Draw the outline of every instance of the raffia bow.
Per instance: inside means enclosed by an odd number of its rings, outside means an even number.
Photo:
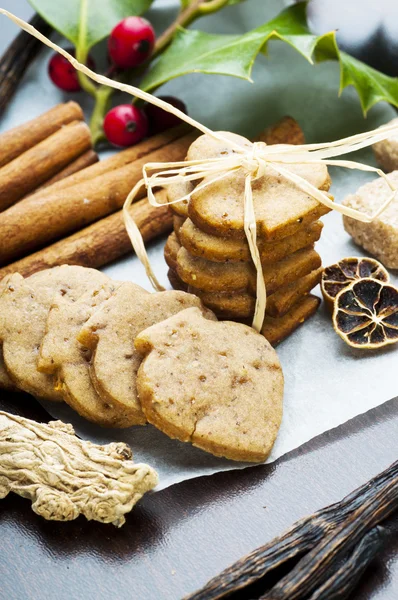
[[[173,106],[133,86],[117,82],[98,74],[79,62],[65,50],[52,42],[32,26],[4,9],[0,9],[0,13],[6,16],[20,27],[66,58],[76,69],[98,83],[114,88],[151,103],[173,114],[194,127],[231,147],[235,153],[218,158],[170,163],[147,163],[143,169],[143,178],[132,190],[124,203],[123,212],[126,228],[135,251],[141,261],[154,288],[158,290],[163,290],[152,269],[141,234],[129,211],[131,205],[142,186],[146,186],[149,202],[154,206],[161,206],[156,200],[153,189],[184,181],[200,181],[192,192],[167,204],[189,200],[192,194],[228,176],[235,171],[242,170],[245,175],[245,185],[243,202],[244,210],[244,229],[257,275],[256,305],[253,321],[253,327],[260,332],[264,320],[266,305],[266,292],[260,255],[257,244],[257,230],[251,183],[265,174],[268,169],[283,177],[308,195],[329,208],[349,217],[369,223],[376,219],[387,207],[395,197],[396,188],[381,169],[351,161],[330,159],[356,151],[383,140],[398,132],[398,125],[386,125],[375,130],[328,143],[299,145],[295,146],[281,145],[266,146],[262,141],[243,147],[219,133],[212,131]],[[384,178],[392,193],[374,214],[367,214],[351,208],[333,203],[327,194],[318,189],[305,179],[290,171],[283,165],[302,164],[322,164],[373,172]]]
[[[380,169],[352,161],[333,160],[329,157],[338,156],[361,149],[385,138],[398,130],[397,125],[387,125],[377,130],[349,137],[335,142],[323,144],[308,144],[295,146],[279,145],[268,146],[263,142],[256,142],[248,148],[240,146],[223,136],[212,132],[213,136],[234,148],[234,153],[219,158],[169,163],[147,163],[143,169],[143,179],[136,185],[127,198],[124,207],[124,217],[127,230],[137,255],[145,267],[148,276],[154,288],[158,290],[163,290],[152,269],[138,228],[131,216],[129,209],[141,187],[146,186],[149,202],[154,206],[161,206],[156,200],[153,189],[185,181],[202,181],[188,194],[167,203],[172,204],[191,199],[191,195],[227,177],[234,171],[242,170],[245,174],[244,209],[244,230],[248,242],[252,260],[256,269],[256,305],[252,326],[260,332],[264,320],[267,298],[260,255],[257,244],[257,230],[252,191],[252,182],[265,175],[267,168],[282,176],[310,196],[326,206],[352,218],[365,222],[372,222],[386,209],[395,196],[395,187]],[[374,214],[367,214],[345,206],[335,204],[326,193],[321,191],[305,179],[290,171],[283,165],[302,164],[323,164],[375,172],[385,179],[392,193]]]

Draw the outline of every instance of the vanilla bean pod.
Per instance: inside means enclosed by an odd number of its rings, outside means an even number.
[[[312,549],[326,536],[363,505],[364,501],[370,501],[375,498],[380,490],[384,491],[391,482],[398,483],[398,460],[386,470],[347,496],[341,501],[323,509],[297,522],[285,533],[236,562],[211,580],[201,589],[189,596],[186,600],[214,600],[225,597],[256,582],[268,573],[293,558],[297,558]]]
[[[335,564],[342,560],[353,547],[362,540],[363,536],[376,525],[388,517],[393,512],[398,509],[398,476],[386,486],[378,490],[376,495],[364,501],[363,505],[360,507],[298,562],[296,566],[286,575],[268,592],[262,596],[260,600],[301,600],[305,598],[319,586],[324,583],[330,569],[333,569]]]
[[[386,530],[380,526],[376,526],[367,533],[355,549],[350,557],[345,561],[343,565],[334,572],[317,591],[313,593],[309,600],[345,600],[352,593],[367,567],[371,563],[383,546],[386,538]]]
[[[0,60],[0,115],[2,114],[14,94],[23,75],[29,65],[42,47],[41,42],[22,30],[17,36],[4,53]],[[52,30],[51,26],[44,21],[39,15],[35,15],[29,23],[46,36],[48,36]]]

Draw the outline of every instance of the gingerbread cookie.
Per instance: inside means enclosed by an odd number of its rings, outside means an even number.
[[[214,262],[247,262],[251,260],[250,251],[247,241],[233,238],[219,237],[202,231],[188,218],[178,228],[178,241],[194,256],[201,257]],[[320,238],[323,226],[322,221],[316,221],[305,228],[301,228],[298,232],[279,241],[269,242],[259,239],[258,246],[262,263],[267,264],[277,262],[300,249],[311,246]]]
[[[167,196],[167,199],[170,203],[183,197],[189,193],[194,190],[194,185],[189,181],[183,181],[181,182],[167,185],[165,188]],[[173,213],[183,218],[187,218],[188,214],[188,200],[183,200],[183,201],[170,204],[170,208]]]
[[[221,158],[230,155],[236,154],[236,152],[232,146],[214,136],[207,134],[205,134],[198,137],[191,145],[188,150],[186,158],[187,161],[203,160],[217,158]],[[252,143],[247,138],[235,133],[223,131],[216,132],[216,135],[220,135],[225,138],[244,148],[250,149],[252,147]]]
[[[108,279],[104,282],[93,285],[90,291],[82,295],[74,302],[68,298],[59,294],[54,300],[47,319],[46,334],[43,339],[38,364],[38,368],[43,372],[50,373],[56,378],[57,388],[66,402],[83,417],[97,424],[108,427],[127,427],[134,423],[136,415],[114,406],[96,392],[90,377],[90,354],[76,339],[83,325],[94,313],[115,291],[120,284]]]
[[[278,240],[293,234],[331,210],[307,194],[298,187],[269,167],[265,175],[252,182],[253,199],[259,237],[268,240]],[[192,221],[202,230],[217,236],[245,238],[244,229],[244,193],[246,173],[242,168],[230,173],[221,180],[210,183],[207,187],[193,193],[188,206],[188,214]],[[284,168],[308,181],[318,189],[327,191],[331,183],[327,168],[324,164],[317,165],[313,164],[294,164],[284,165]],[[207,148],[211,142],[210,136],[200,136],[191,147],[201,149],[193,153],[196,159],[203,158],[210,158]],[[210,177],[203,180],[210,182]],[[192,155],[189,149],[188,156]]]
[[[172,317],[141,332],[135,340],[136,349],[145,357],[138,371],[137,386],[143,411],[150,422],[169,436],[192,444],[208,452],[234,460],[260,462],[267,458],[275,441],[282,418],[283,374],[277,355],[268,342],[252,329],[239,323],[210,321],[203,316],[198,308],[189,308]]]
[[[177,273],[171,268],[169,268],[167,274],[170,283],[172,287],[176,290],[183,291],[187,292],[189,286],[182,281],[179,277]],[[196,293],[193,290],[192,293]]]
[[[195,288],[189,287],[189,291],[197,295],[207,307],[214,311],[218,317],[235,319],[248,318],[253,317],[255,306],[255,298],[251,295],[245,292],[237,293],[228,293],[204,292]],[[266,314],[275,317],[280,317],[289,312],[294,305],[302,298],[310,292],[320,282],[323,270],[322,267],[314,270],[309,274],[292,283],[282,287],[272,294],[267,297]]]
[[[175,214],[173,218],[173,229],[176,236],[179,241],[179,234],[180,230],[186,219],[186,217],[183,217],[179,215]]]
[[[234,150],[224,142],[211,136],[201,136],[190,145],[186,159],[187,161],[210,158],[217,158],[229,154],[233,154]],[[169,185],[166,188],[168,201],[170,202],[184,196],[193,190],[197,182],[193,183],[189,181],[182,181],[182,182]],[[188,217],[188,200],[169,205],[172,211],[176,214],[184,218]],[[224,136],[245,147],[250,147],[251,143],[245,138],[237,134],[229,132],[219,132]]]
[[[106,276],[93,269],[88,269],[78,266],[69,266],[65,265],[39,272],[25,279],[17,273],[11,276],[5,289],[0,298],[0,338],[3,342],[3,356],[8,373],[18,388],[38,397],[53,400],[62,400],[62,395],[54,389],[54,381],[52,376],[38,372],[37,365],[39,350],[45,331],[47,318],[54,295],[58,291],[66,297],[74,299],[92,286],[93,282],[99,279],[109,280]]]
[[[165,260],[167,264],[173,271],[177,272],[177,255],[180,248],[181,247],[176,235],[173,231],[168,237],[164,249],[164,254]]]
[[[301,145],[305,144],[305,137],[301,128],[295,119],[289,116],[285,116],[276,123],[268,127],[255,138],[254,141],[262,141],[269,145],[276,144],[282,144]]]
[[[186,249],[181,246],[177,255],[177,272],[180,278],[187,284],[203,291],[214,292],[236,292],[247,291],[253,295],[256,291],[256,274],[254,266],[249,263],[216,263],[190,255]],[[319,254],[312,248],[300,250],[276,263],[263,265],[263,274],[269,295],[279,288],[300,278],[321,266],[321,260]]]
[[[278,318],[274,318],[268,315],[265,317],[261,332],[270,343],[275,346],[292,334],[295,330],[312,316],[317,310],[320,304],[320,298],[310,294],[298,302],[283,316]]]
[[[331,211],[326,206],[309,196],[287,180],[271,173],[254,181],[252,185],[254,206],[259,237],[268,240],[278,240],[296,233],[302,228]],[[199,228],[214,235],[244,239],[244,211],[243,207],[245,178],[244,170],[232,172],[222,180],[213,182],[205,188],[193,193],[188,208],[188,215]],[[293,173],[301,176],[321,190],[327,191],[330,186],[330,180],[325,165],[311,165],[289,165],[289,170]]]
[[[202,309],[202,303],[196,296],[177,291],[169,291],[150,294],[135,284],[127,282],[122,284],[111,298],[101,306],[85,324],[79,333],[78,340],[93,353],[91,361],[91,378],[100,396],[107,399],[109,403],[122,409],[128,409],[130,414],[134,414],[134,424],[142,424],[146,422],[136,392],[136,378],[142,356],[134,349],[134,338],[143,330],[189,307],[195,306]],[[216,318],[206,310],[206,315]]]

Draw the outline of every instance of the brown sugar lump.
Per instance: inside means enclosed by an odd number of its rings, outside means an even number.
[[[281,239],[297,232],[300,228],[316,220],[330,210],[285,178],[269,167],[265,175],[252,182],[253,200],[259,236],[269,240]],[[192,221],[203,231],[220,236],[244,238],[244,193],[246,172],[242,169],[236,169],[221,180],[212,182],[210,177],[203,179],[210,185],[194,192],[188,205],[188,214]],[[318,189],[328,191],[331,181],[325,164],[297,164],[283,165],[291,173],[301,177]],[[221,155],[216,153],[210,157],[211,140],[209,136],[201,136],[191,146],[186,157],[199,158],[214,158]]]
[[[238,319],[249,318],[253,316],[255,308],[255,298],[246,292],[236,293],[230,293],[204,292],[195,288],[189,287],[189,291],[199,296],[205,305],[213,311],[219,318],[227,318]],[[272,294],[267,297],[266,314],[272,317],[281,317],[291,310],[293,306],[313,289],[321,280],[323,270],[322,267],[314,270],[309,274],[292,283],[282,287]]]
[[[109,280],[92,287],[91,290],[81,296],[74,302],[61,295],[55,298],[48,316],[45,335],[41,347],[38,368],[43,372],[52,374],[56,381],[56,386],[66,403],[83,417],[99,425],[107,427],[127,427],[134,423],[134,415],[127,409],[123,410],[98,394],[93,385],[90,375],[90,355],[87,351],[77,340],[77,336],[84,324],[101,305],[107,299],[112,295],[120,284]]]
[[[398,269],[398,192],[389,206],[371,223],[366,223],[344,216],[343,220],[345,229],[353,238],[356,243],[378,259],[386,267],[392,269]],[[368,214],[373,214],[389,197],[391,190],[383,179],[379,178],[359,188],[356,193],[345,198],[342,204]],[[398,188],[398,171],[394,171],[388,177],[393,184]]]
[[[112,405],[129,411],[135,424],[144,424],[146,420],[141,408],[136,389],[137,372],[141,362],[141,355],[135,350],[134,339],[141,331],[189,307],[195,306],[202,309],[202,303],[196,296],[177,291],[170,291],[155,293],[149,293],[133,283],[125,282],[117,289],[112,297],[99,308],[83,326],[78,335],[78,341],[92,352],[90,372],[91,378],[98,393]]]
[[[251,260],[249,247],[246,240],[216,236],[202,231],[188,218],[178,227],[178,241],[194,256],[202,257],[215,262],[247,262]],[[324,224],[320,221],[316,221],[305,228],[300,229],[297,233],[278,241],[270,242],[259,240],[258,245],[260,256],[263,264],[277,262],[300,249],[311,246],[319,240]]]
[[[26,279],[17,273],[11,276],[0,298],[0,339],[3,344],[3,358],[8,373],[15,384],[18,388],[40,398],[51,400],[63,400],[60,392],[54,389],[54,380],[52,376],[47,374],[38,372],[37,367],[40,346],[46,329],[46,323],[55,293],[59,293],[68,298],[74,299],[93,285],[98,279],[109,280],[106,276],[93,269],[87,269],[77,266],[64,266],[44,270]]]
[[[377,161],[384,171],[389,172],[398,169],[398,135],[396,134],[372,145],[373,149]],[[398,118],[396,118],[385,125],[398,125]]]
[[[135,347],[144,357],[138,372],[137,385],[142,408],[149,422],[169,436],[194,445],[212,454],[234,460],[254,462],[264,461],[270,453],[281,424],[284,381],[281,367],[277,355],[265,338],[246,325],[230,322],[218,322],[205,319],[198,308],[190,308],[143,331],[136,338]]]
[[[248,291],[254,295],[256,291],[256,274],[254,266],[250,263],[216,263],[190,255],[185,248],[181,247],[177,255],[177,272],[180,278],[187,284],[204,291],[215,292],[231,292]],[[312,248],[307,248],[299,251],[272,265],[263,265],[263,276],[269,295],[281,287],[296,280],[321,266],[321,259],[318,253]]]

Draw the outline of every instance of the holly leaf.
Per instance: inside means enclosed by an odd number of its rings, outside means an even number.
[[[278,16],[264,24],[242,35],[214,35],[195,30],[179,29],[169,47],[144,77],[141,86],[145,91],[153,90],[170,80],[189,73],[200,73],[228,75],[251,81],[252,68],[257,55],[261,52],[266,54],[269,40],[276,39],[287,43],[311,63],[329,60],[338,60],[340,64],[340,94],[345,87],[352,85],[357,89],[364,115],[377,102],[386,101],[398,107],[398,78],[389,77],[345,53],[340,51],[337,44],[334,30],[318,37],[310,32],[306,16],[307,2],[299,2],[281,12]]]
[[[109,35],[114,26],[121,20],[129,16],[140,15],[150,7],[152,0],[28,0],[34,9],[55,29],[75,45],[87,51],[97,43]]]

